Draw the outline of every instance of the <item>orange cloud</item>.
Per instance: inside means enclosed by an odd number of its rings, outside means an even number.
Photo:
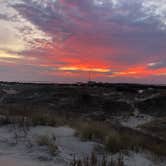
[[[91,72],[89,71],[93,72],[106,73],[112,71],[110,69],[102,68],[93,68],[81,67],[77,67],[67,66],[69,67],[65,66],[67,67],[59,67],[58,70],[65,71],[80,71]]]
[[[118,72],[114,72],[110,77],[120,77],[118,76],[127,77],[139,77],[144,78],[142,77],[157,76],[162,76],[166,75],[166,68],[157,69],[153,70],[155,69],[150,69],[145,65],[146,66],[141,65],[137,65],[139,66],[129,68],[129,69],[122,71]]]

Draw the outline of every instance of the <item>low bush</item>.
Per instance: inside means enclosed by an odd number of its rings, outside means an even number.
[[[41,135],[37,137],[36,141],[39,146],[46,146],[47,147],[50,154],[52,155],[56,155],[58,151],[58,145],[57,147],[55,140],[56,142],[56,139],[54,135],[50,136],[46,135]]]
[[[119,134],[115,133],[113,134],[111,134],[106,138],[105,143],[105,147],[107,151],[114,153],[120,152],[121,150],[125,148],[125,144],[124,146],[123,141],[121,138]]]
[[[77,129],[76,135],[81,136],[79,137],[83,140],[91,140],[100,141],[104,140],[107,134],[109,129],[105,126],[100,123],[94,122],[80,122],[80,123],[76,125],[76,129]]]

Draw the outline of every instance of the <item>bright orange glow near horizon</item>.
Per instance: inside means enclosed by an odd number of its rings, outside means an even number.
[[[59,67],[58,70],[65,71],[83,71],[88,72],[92,71],[93,72],[106,73],[112,71],[110,69],[100,68],[94,68],[80,67],[74,67],[68,66],[70,67]]]

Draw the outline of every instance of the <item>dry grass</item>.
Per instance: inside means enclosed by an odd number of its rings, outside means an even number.
[[[81,122],[74,122],[77,123],[72,126],[77,129],[76,135],[77,135],[83,140],[91,140],[102,141],[106,136],[108,132],[108,130],[107,126],[106,126],[99,122],[95,122],[91,121],[87,122],[79,121]]]
[[[103,123],[105,122],[99,122],[89,121],[87,122],[83,121],[76,124],[78,125],[75,124],[77,131],[76,135],[80,137],[83,140],[98,141],[96,142],[102,143],[107,151],[112,153],[123,152],[131,150],[137,152],[143,150],[147,150],[159,156],[165,156],[166,154],[166,142],[162,141],[161,141],[157,138],[153,137],[149,135],[146,135],[138,131],[135,131],[131,129],[120,130],[116,130],[109,124]]]
[[[62,113],[61,111],[60,115],[56,112],[48,111],[50,110],[46,107],[42,106],[28,106],[30,107],[23,105],[10,105],[8,106],[4,105],[6,106],[1,106],[0,112],[0,116],[1,114],[2,118],[0,118],[0,125],[4,125],[14,123],[16,123],[18,120],[23,118],[28,120],[29,121],[29,125],[34,126],[38,125],[57,126],[64,125],[69,120],[67,115]]]
[[[105,145],[105,149],[110,152],[113,153],[129,150],[139,151],[140,150],[148,150],[160,156],[166,156],[166,142],[162,141],[155,137],[148,135],[144,135],[143,133],[132,130],[127,129],[123,130],[116,129],[109,123],[99,121],[87,120],[76,117],[76,114],[69,115],[65,112],[54,112],[48,111],[48,109],[41,106],[33,107],[28,107],[22,106],[22,110],[20,105],[14,105],[16,106],[5,107],[0,109],[0,114],[3,115],[0,119],[0,125],[13,124],[18,124],[15,126],[19,126],[23,127],[23,131],[25,131],[32,125],[43,125],[56,126],[69,125],[77,130],[77,134],[81,139],[95,141],[101,143]]]
[[[107,160],[109,159],[105,156],[104,156],[100,158],[99,159],[95,153],[92,153],[91,155],[81,160],[82,159],[75,159],[75,158],[71,161],[70,166],[124,166],[124,163],[123,158],[120,154],[119,157],[116,159],[115,159]]]
[[[157,136],[166,140],[166,117],[162,117],[157,119],[156,119],[152,121],[140,126],[141,129],[156,136]]]
[[[47,147],[50,154],[53,155],[57,155],[58,149],[58,148],[56,144],[56,139],[54,135],[50,136],[46,135],[41,135],[36,138],[36,143],[40,146],[46,146]]]
[[[78,136],[83,140],[97,141],[98,142],[104,144],[106,150],[112,153],[115,153],[120,152],[124,150],[129,150],[133,149],[132,145],[134,146],[133,140],[131,144],[131,142],[130,137],[127,135],[121,134],[116,130],[109,124],[105,124],[102,122],[95,122],[89,121],[91,122],[81,122],[77,125],[76,126],[77,131],[76,134]]]

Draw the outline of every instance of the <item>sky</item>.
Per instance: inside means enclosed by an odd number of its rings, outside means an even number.
[[[151,84],[166,84],[166,0],[75,0],[0,0],[0,81],[45,82],[63,82],[67,83],[85,81],[89,81],[89,75],[93,81],[110,82],[144,83]]]

